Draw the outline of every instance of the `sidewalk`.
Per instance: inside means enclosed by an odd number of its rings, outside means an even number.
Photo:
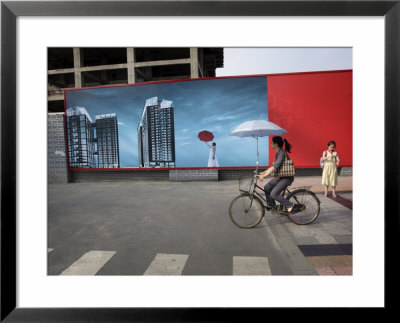
[[[320,176],[297,176],[291,186],[294,188],[295,187],[306,186],[311,186],[311,190],[317,193],[321,193],[324,192],[324,185],[321,184],[322,177]],[[352,191],[352,176],[338,176],[338,184],[336,188],[337,192],[346,191]],[[333,188],[329,187],[329,192],[331,192]]]

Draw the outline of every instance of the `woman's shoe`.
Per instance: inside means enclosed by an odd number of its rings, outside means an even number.
[[[265,207],[267,211],[276,211],[277,210],[277,206],[276,205],[274,206],[266,205]]]

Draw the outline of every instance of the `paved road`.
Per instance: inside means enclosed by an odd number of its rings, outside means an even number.
[[[300,226],[291,223],[285,216],[276,216],[267,212],[265,219],[254,229],[240,229],[231,222],[228,215],[229,202],[238,194],[237,181],[215,182],[110,182],[49,185],[48,244],[48,275],[352,275],[352,225],[351,192],[347,191],[337,201],[318,194],[321,201],[321,215],[312,225]]]

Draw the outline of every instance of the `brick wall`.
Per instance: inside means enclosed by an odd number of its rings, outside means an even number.
[[[169,173],[169,180],[172,181],[216,181],[220,180],[218,175],[219,173],[218,169],[189,169],[187,170],[170,170]]]
[[[84,171],[82,170],[69,172],[69,182],[85,182],[108,181],[133,181],[137,180],[156,181],[210,181],[236,180],[242,177],[251,177],[254,173],[254,168],[250,169],[228,169],[212,170],[215,172],[210,172],[210,170],[196,170],[180,171],[178,174],[176,170],[148,170],[144,171],[140,170],[94,170]],[[300,168],[296,170],[296,176],[322,176],[322,169],[318,168]],[[344,176],[352,176],[352,168],[338,168],[339,175]],[[264,168],[259,171],[265,170]]]
[[[250,177],[254,175],[255,167],[250,169],[220,169],[218,175],[218,180],[233,180],[238,179],[243,176],[244,177]],[[322,168],[296,168],[296,176],[322,176]],[[344,168],[338,167],[338,175],[345,176],[352,176],[352,167],[342,167]],[[259,172],[267,170],[265,168],[259,168]]]
[[[250,168],[252,169],[224,169],[226,170],[221,169],[219,170],[218,175],[218,180],[233,180],[238,179],[241,177],[252,177],[254,174],[255,168]],[[261,169],[264,170],[266,169]]]
[[[64,114],[48,114],[48,183],[68,183],[67,155],[67,152],[65,142],[65,131]]]
[[[84,171],[81,170],[77,171],[70,171],[70,182],[76,183],[81,182],[111,181],[132,181],[136,180],[157,181],[169,181],[169,170],[157,170],[143,171],[139,170],[135,171],[115,170],[94,170]]]

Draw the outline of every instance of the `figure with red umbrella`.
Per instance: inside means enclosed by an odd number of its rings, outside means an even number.
[[[198,137],[200,140],[205,142],[206,144],[210,149],[210,151],[208,163],[208,167],[219,167],[219,165],[216,154],[216,144],[214,141],[210,146],[208,142],[212,141],[214,139],[214,135],[210,132],[205,130],[200,132],[199,131]]]

